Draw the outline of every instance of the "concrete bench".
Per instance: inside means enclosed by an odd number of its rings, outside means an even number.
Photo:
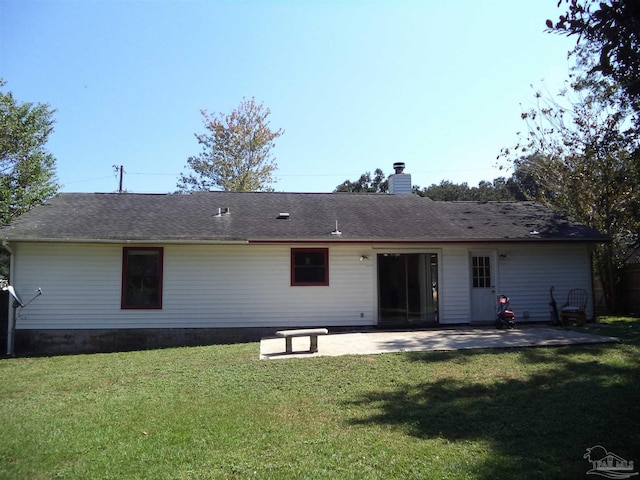
[[[310,336],[310,352],[314,353],[318,351],[318,335],[327,335],[329,331],[325,328],[317,328],[315,329],[309,329],[287,330],[277,331],[275,335],[285,338],[286,344],[286,353],[292,353],[292,337],[301,337]]]

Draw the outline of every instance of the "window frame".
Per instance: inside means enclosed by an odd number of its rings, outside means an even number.
[[[329,286],[329,248],[306,248],[291,248],[290,273],[290,286]],[[300,253],[322,253],[324,256],[324,280],[320,282],[312,282],[296,281],[296,268],[300,266],[295,264],[296,255]]]
[[[163,290],[164,276],[163,272],[164,258],[164,247],[151,247],[137,246],[135,247],[123,247],[122,262],[121,306],[122,310],[158,310],[163,308]],[[158,290],[155,304],[143,305],[130,304],[128,297],[127,287],[128,271],[127,273],[129,253],[133,251],[152,251],[157,253],[158,257],[158,267],[157,272]]]
[[[492,282],[492,261],[490,255],[472,255],[472,282],[473,288],[491,288]]]

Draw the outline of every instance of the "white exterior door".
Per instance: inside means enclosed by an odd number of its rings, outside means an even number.
[[[471,322],[483,322],[495,320],[496,290],[496,252],[492,250],[470,251],[470,270],[471,292]]]

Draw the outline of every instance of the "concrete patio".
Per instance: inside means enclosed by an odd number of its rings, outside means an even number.
[[[487,327],[465,327],[401,331],[391,331],[371,330],[346,333],[332,333],[318,337],[319,352],[309,353],[309,337],[293,338],[293,353],[285,354],[285,339],[278,337],[263,338],[260,343],[260,359],[302,358],[328,356],[375,354],[396,352],[439,351],[485,348],[511,348],[606,343],[619,343],[619,338],[591,334],[586,332],[552,327],[534,326],[526,326],[513,330],[499,330]]]

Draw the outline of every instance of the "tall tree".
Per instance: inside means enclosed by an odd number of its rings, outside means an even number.
[[[640,126],[640,52],[640,1],[634,0],[564,0],[567,10],[557,21],[547,20],[546,24],[550,31],[563,34],[577,36],[577,44],[573,53],[578,56],[578,65],[585,68],[587,75],[598,73],[612,80],[620,86],[636,114],[636,123]],[[564,2],[558,0],[558,7]]]
[[[528,187],[522,190],[533,199],[568,213],[574,218],[609,235],[612,241],[596,250],[595,261],[596,272],[602,282],[608,306],[615,310],[618,305],[620,269],[630,248],[638,245],[640,226],[640,166],[637,147],[637,133],[628,128],[632,112],[631,108],[619,99],[619,95],[624,95],[616,83],[601,76],[598,81],[579,79],[557,98],[547,98],[536,92],[537,105],[521,115],[527,126],[526,132],[521,135],[521,142],[513,148],[503,149],[502,156],[512,162],[520,177],[528,180]]]
[[[206,133],[195,135],[203,150],[196,156],[190,157],[187,161],[187,166],[191,171],[187,173],[182,173],[178,183],[179,192],[216,190],[233,191],[273,191],[271,184],[275,181],[273,174],[278,167],[271,153],[277,139],[285,132],[281,129],[274,131],[270,128],[268,118],[271,111],[261,103],[257,105],[254,98],[248,99],[244,98],[239,106],[229,114],[220,113],[212,116],[205,110],[201,110]]]
[[[16,101],[12,93],[0,91],[0,225],[4,224],[56,194],[59,188],[56,177],[56,159],[46,148],[47,141],[53,129],[55,111],[48,104],[34,103],[23,103]],[[0,89],[7,83],[0,78]]]

